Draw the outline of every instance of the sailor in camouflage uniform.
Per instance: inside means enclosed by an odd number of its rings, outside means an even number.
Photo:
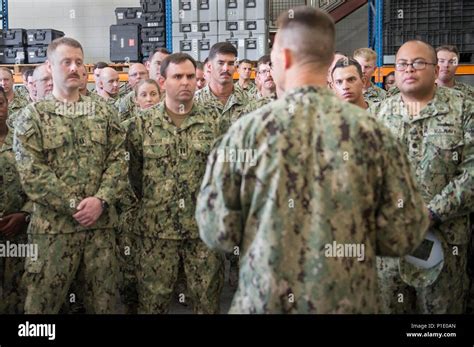
[[[376,64],[377,56],[376,52],[369,48],[359,48],[354,52],[353,57],[361,66],[364,75],[366,80],[364,88],[364,96],[365,100],[373,103],[377,103],[383,100],[386,96],[386,91],[372,83],[372,77],[376,69]]]
[[[15,126],[14,145],[18,170],[23,188],[34,205],[34,213],[28,229],[29,242],[38,245],[39,256],[36,261],[26,259],[25,276],[27,291],[25,313],[57,313],[64,302],[69,288],[77,272],[83,269],[86,283],[85,305],[87,313],[114,313],[117,308],[117,267],[114,230],[118,221],[115,204],[127,185],[127,168],[124,145],[125,136],[119,124],[116,112],[103,101],[95,101],[79,94],[80,78],[80,68],[83,64],[83,52],[81,44],[74,39],[63,37],[53,41],[48,48],[48,58],[54,81],[54,88],[51,96],[42,101],[31,104],[21,113]]]
[[[396,84],[401,92],[384,101],[372,110],[378,120],[388,128],[404,147],[409,159],[425,204],[430,212],[430,230],[441,243],[445,260],[426,269],[417,266],[403,258],[380,258],[378,262],[381,292],[385,313],[424,313],[455,314],[464,312],[468,282],[466,266],[467,258],[467,249],[470,236],[469,214],[474,209],[474,155],[473,138],[474,132],[473,103],[459,92],[434,85],[439,69],[436,63],[436,53],[430,45],[420,41],[409,41],[400,47],[396,57]]]
[[[214,137],[209,119],[215,110],[208,110],[192,101],[196,87],[195,62],[188,54],[177,53],[166,57],[161,66],[161,87],[166,90],[166,101],[131,119],[128,128],[127,143],[130,147],[131,157],[131,165],[141,170],[142,183],[141,190],[136,195],[141,197],[136,224],[136,231],[139,236],[138,277],[139,313],[167,313],[177,279],[179,266],[183,265],[188,290],[196,313],[219,313],[219,302],[223,281],[223,258],[221,254],[208,249],[199,238],[197,225],[194,217],[196,198]]]
[[[195,100],[201,104],[206,105],[206,108],[216,108],[219,112],[219,116],[213,120],[216,136],[220,136],[226,132],[230,125],[243,115],[249,113],[257,108],[262,104],[258,104],[254,101],[254,97],[250,97],[247,93],[234,87],[232,77],[235,70],[235,60],[237,55],[237,51],[233,45],[227,42],[219,42],[212,46],[209,54],[210,78],[209,84],[202,89],[196,92]]]
[[[0,243],[5,244],[9,242],[18,246],[27,244],[26,229],[31,211],[32,205],[27,202],[26,194],[23,191],[17,171],[15,167],[15,157],[12,149],[13,129],[9,129],[6,122],[8,113],[8,107],[6,95],[2,87],[0,90]],[[23,313],[23,309],[25,297],[25,289],[21,280],[24,270],[25,258],[21,257],[2,257],[0,259],[0,314],[19,314]]]
[[[428,222],[427,214],[410,172],[409,163],[394,138],[362,109],[340,101],[326,87],[327,70],[333,58],[335,30],[334,21],[325,12],[305,6],[294,8],[292,19],[285,13],[279,19],[279,30],[276,35],[272,55],[275,82],[285,93],[281,98],[238,120],[211,153],[198,200],[196,213],[201,237],[212,249],[229,251],[237,244],[241,249],[239,286],[232,303],[231,313],[375,313],[379,311],[375,254],[402,255],[414,249],[423,238]],[[226,151],[247,150],[255,154],[254,160],[227,160]],[[402,209],[396,204],[401,198],[406,202]],[[341,247],[348,250],[343,252],[335,251]]]

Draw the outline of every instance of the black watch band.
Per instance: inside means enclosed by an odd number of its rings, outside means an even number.
[[[105,211],[108,209],[109,205],[105,200],[99,198],[99,199],[101,202],[102,210]]]

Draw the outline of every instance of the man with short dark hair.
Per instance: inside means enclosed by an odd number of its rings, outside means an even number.
[[[22,70],[22,76],[23,84],[15,86],[14,91],[15,89],[15,93],[19,94],[21,97],[29,101],[33,101],[30,98],[32,94],[30,91],[31,87],[31,83],[29,86],[28,81],[28,79],[32,76],[34,68],[29,67]]]
[[[241,90],[236,88],[233,83],[233,75],[235,71],[235,62],[237,55],[237,50],[230,42],[219,42],[212,46],[209,54],[207,66],[210,71],[210,79],[207,85],[196,93],[195,100],[207,107],[213,107],[218,109],[221,115],[216,119],[213,120],[216,136],[220,136],[226,132],[230,125],[243,115],[257,108],[259,106],[251,100],[255,99]]]
[[[237,82],[235,82],[234,86],[237,90],[239,88],[250,95],[254,95],[256,91],[255,83],[252,82],[251,78],[251,74],[253,70],[253,64],[250,60],[246,59],[242,59],[239,63],[237,69],[238,75],[239,73],[239,78]]]
[[[158,84],[161,76],[160,72],[161,66],[161,65],[164,59],[171,54],[166,48],[157,48],[146,63],[145,65],[147,68],[149,72],[149,78],[154,79]]]
[[[38,259],[26,258],[25,277],[27,289],[25,314],[57,314],[66,299],[70,286],[77,273],[84,273],[86,283],[84,301],[87,313],[114,313],[117,309],[118,300],[117,284],[118,270],[116,258],[115,228],[118,223],[115,205],[127,186],[127,167],[124,145],[124,134],[119,124],[116,111],[104,102],[81,95],[79,89],[81,82],[80,70],[83,65],[83,50],[81,44],[72,38],[62,37],[55,40],[47,47],[47,64],[53,79],[53,92],[44,100],[30,104],[21,112],[15,125],[14,148],[17,167],[23,188],[35,207],[28,232],[30,243],[38,245]]]
[[[396,54],[395,79],[399,92],[370,109],[381,123],[388,128],[399,141],[406,152],[423,198],[423,204],[429,211],[430,221],[429,232],[422,246],[408,258],[379,257],[377,261],[379,270],[379,285],[384,313],[451,314],[463,314],[465,309],[468,280],[466,265],[468,246],[471,234],[469,216],[474,209],[474,149],[472,136],[474,132],[473,101],[456,90],[436,86],[435,82],[439,72],[436,53],[432,46],[422,41],[412,40],[403,44]],[[403,233],[414,231],[409,227]],[[442,251],[435,252],[437,244]]]
[[[341,99],[351,103],[364,109],[368,109],[372,103],[363,98],[363,87],[365,84],[366,77],[363,75],[361,67],[356,60],[349,58],[342,58],[337,61],[333,68],[331,77],[332,83],[332,88],[336,95]]]
[[[14,92],[14,81],[13,74],[11,70],[5,67],[0,67],[0,85],[4,90],[7,97],[9,114],[8,124],[12,129],[14,125],[14,120],[20,110],[21,110],[28,104],[28,100],[22,97],[18,94]]]
[[[422,239],[428,222],[420,195],[417,191],[405,156],[391,135],[363,110],[348,103],[340,102],[327,87],[327,72],[334,55],[335,25],[329,14],[311,7],[302,6],[280,16],[271,56],[274,82],[284,93],[279,99],[240,119],[233,125],[210,154],[196,209],[201,238],[212,249],[229,251],[237,247],[241,253],[239,285],[231,306],[230,313],[377,313],[379,309],[377,274],[375,263],[375,254],[402,255],[414,249]],[[404,209],[397,207],[397,198],[406,197]]]
[[[136,193],[141,197],[136,223],[139,262],[138,279],[139,313],[167,313],[169,308],[180,265],[183,266],[188,288],[195,313],[219,313],[219,302],[223,279],[223,260],[221,254],[208,249],[200,239],[194,215],[195,211],[196,198],[205,169],[206,159],[214,140],[214,134],[208,122],[211,113],[218,111],[211,108],[204,108],[193,101],[196,84],[196,63],[192,57],[183,53],[176,53],[166,57],[161,63],[160,82],[162,89],[166,91],[164,102],[131,119],[128,128],[127,141],[131,155],[130,166],[138,169],[136,176],[142,179],[142,191]],[[183,300],[188,301],[181,293]]]
[[[436,85],[458,90],[465,94],[467,97],[474,98],[474,87],[465,83],[460,82],[455,80],[455,76],[459,63],[460,56],[459,51],[456,46],[450,45],[444,45],[436,48],[438,65],[440,69],[438,77],[436,81]]]
[[[196,72],[197,86],[197,90],[199,90],[205,87],[207,83],[206,79],[205,78],[205,68],[203,63],[201,62],[196,62]]]

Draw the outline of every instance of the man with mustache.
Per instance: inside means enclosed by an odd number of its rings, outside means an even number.
[[[243,115],[250,112],[258,106],[246,92],[236,88],[233,83],[233,75],[235,71],[235,63],[237,55],[237,50],[230,42],[220,42],[212,45],[208,58],[207,67],[209,70],[209,83],[202,89],[196,93],[195,100],[200,103],[209,107],[217,108],[221,115],[216,119],[212,120],[214,124],[214,130],[217,136],[224,134],[233,122],[234,122]]]
[[[118,300],[117,283],[118,271],[114,228],[118,227],[118,219],[115,207],[116,201],[122,197],[128,184],[126,156],[124,145],[125,135],[119,124],[116,110],[102,100],[95,100],[79,93],[81,83],[80,70],[83,65],[83,50],[80,42],[68,37],[62,37],[55,40],[47,47],[47,63],[53,79],[53,93],[41,101],[29,104],[19,115],[15,128],[13,146],[18,171],[23,189],[34,205],[34,211],[28,231],[29,243],[38,245],[38,259],[26,258],[25,277],[27,289],[25,314],[57,314],[66,299],[71,284],[77,273],[83,273],[86,281],[84,300],[87,313],[114,313],[117,309]]]
[[[130,167],[138,168],[137,176],[142,178],[141,191],[135,193],[140,199],[135,231],[138,244],[138,279],[139,313],[167,313],[178,276],[179,267],[183,266],[188,288],[195,313],[219,313],[219,301],[223,278],[223,260],[221,254],[208,249],[200,239],[194,215],[196,198],[205,169],[207,156],[214,140],[214,134],[208,121],[210,113],[218,111],[197,104],[193,99],[196,86],[196,63],[192,57],[183,53],[175,53],[165,58],[161,64],[160,79],[161,88],[166,91],[164,102],[153,108],[140,112],[140,116],[132,118],[128,127],[127,142],[131,154]]]
[[[365,84],[365,77],[362,72],[360,64],[354,59],[344,57],[337,61],[333,68],[331,79],[332,79],[332,88],[336,95],[341,99],[351,103],[364,109],[368,109],[372,103],[363,98],[363,87]]]
[[[265,55],[260,58],[257,63],[256,82],[258,89],[256,96],[257,99],[265,99],[269,102],[277,98],[276,93],[276,86],[273,79],[272,75],[271,66],[271,60],[269,55]]]
[[[213,128],[216,138],[226,133],[231,124],[244,115],[256,109],[266,102],[263,100],[255,101],[255,97],[250,95],[240,88],[235,88],[233,81],[233,75],[235,71],[235,63],[238,51],[230,42],[220,42],[212,45],[208,58],[207,68],[209,69],[209,83],[202,89],[196,93],[195,100],[206,107],[217,109],[220,115],[209,120],[213,123]],[[238,266],[239,250],[235,249],[233,253],[227,255],[230,262],[230,268],[229,279],[230,285],[234,287],[237,285],[238,273]]]
[[[433,236],[425,242],[426,255],[422,255],[423,247],[412,254],[419,259],[430,259],[433,249],[429,245],[435,242],[434,247],[439,241],[445,257],[433,257],[433,263],[425,264],[404,258],[378,258],[379,279],[383,311],[387,313],[459,314],[464,313],[469,282],[466,269],[468,246],[471,234],[469,216],[474,209],[474,155],[473,136],[474,132],[473,101],[456,90],[436,86],[435,82],[439,74],[436,52],[432,46],[422,41],[412,40],[402,45],[396,54],[395,73],[396,84],[400,92],[370,109],[380,122],[389,128],[405,149],[425,204],[430,213],[430,232]]]
[[[459,51],[456,46],[449,45],[439,46],[436,50],[438,61],[438,65],[440,70],[436,83],[437,85],[458,90],[464,93],[467,97],[474,98],[474,87],[465,83],[460,82],[455,80],[456,71],[459,65],[459,60],[460,58]]]

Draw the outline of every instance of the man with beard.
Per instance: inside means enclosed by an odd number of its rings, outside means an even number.
[[[258,89],[256,96],[257,99],[261,99],[265,98],[269,102],[277,98],[276,93],[276,87],[272,76],[270,55],[265,55],[260,58],[257,63],[256,82]]]

